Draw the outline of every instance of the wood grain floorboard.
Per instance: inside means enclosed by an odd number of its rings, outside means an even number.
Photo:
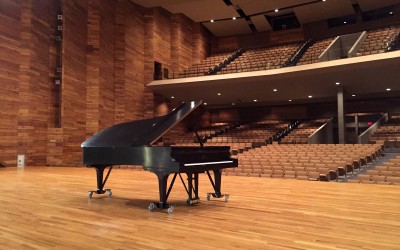
[[[202,202],[191,207],[185,205],[186,196],[182,183],[176,183],[170,198],[171,202],[177,204],[173,214],[168,214],[164,211],[151,212],[147,210],[149,202],[158,200],[158,187],[156,175],[145,171],[113,170],[107,186],[113,190],[113,197],[109,198],[103,195],[95,195],[92,200],[87,200],[87,191],[95,189],[95,173],[94,169],[76,168],[27,168],[19,170],[15,168],[0,169],[0,249],[185,249],[189,248],[194,249],[400,249],[400,186],[367,185],[346,183],[330,183],[249,177],[223,176],[222,191],[232,194],[228,203],[218,200],[207,202],[205,193],[212,190],[205,175],[201,176],[200,191]]]

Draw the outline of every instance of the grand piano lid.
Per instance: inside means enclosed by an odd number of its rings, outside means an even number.
[[[191,102],[181,104],[166,115],[149,119],[139,120],[122,123],[114,125],[96,134],[81,144],[81,147],[115,147],[138,146],[149,146],[155,142],[198,107],[202,104],[202,101],[193,101]]]

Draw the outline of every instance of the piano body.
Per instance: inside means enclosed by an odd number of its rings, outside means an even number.
[[[207,200],[212,196],[219,199],[225,196],[225,202],[229,196],[221,194],[221,173],[224,168],[237,167],[239,161],[230,157],[230,148],[225,146],[217,147],[204,147],[199,136],[200,147],[160,147],[151,145],[182,120],[203,102],[197,102],[183,103],[167,115],[143,120],[132,121],[114,125],[98,133],[82,143],[83,157],[83,162],[86,166],[95,168],[97,177],[97,191],[89,191],[89,200],[94,193],[112,195],[111,190],[104,187],[114,165],[142,165],[144,169],[157,174],[159,185],[159,202],[149,204],[149,210],[156,208],[167,208],[170,214],[174,207],[167,203],[168,198],[177,176],[179,176],[188,194],[187,205],[198,202],[198,174],[206,173],[215,192],[207,194]],[[168,178],[172,173],[173,177],[168,188]],[[181,175],[187,174],[187,185]],[[105,168],[109,168],[105,177],[104,174]],[[213,171],[213,177],[209,172]]]

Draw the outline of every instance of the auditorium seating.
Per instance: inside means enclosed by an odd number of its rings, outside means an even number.
[[[294,43],[292,44],[270,47],[247,49],[241,50],[241,55],[229,63],[216,73],[221,74],[236,73],[280,68],[294,55],[301,45],[300,43]],[[400,31],[400,26],[391,26],[385,28],[369,31],[366,38],[356,56],[361,56],[386,52],[385,49],[396,37]],[[209,56],[200,63],[194,64],[190,67],[182,72],[176,73],[174,71],[172,78],[179,78],[203,76],[213,68],[234,55],[236,51],[232,51]],[[298,65],[310,64],[318,62],[318,58],[324,51],[336,38],[327,38],[316,42],[308,48],[297,64]]]
[[[400,148],[400,115],[392,115],[390,119],[375,132],[371,137],[370,142],[373,143],[384,141],[384,143],[385,147],[392,148]]]
[[[388,27],[380,29],[369,31],[366,38],[356,56],[363,56],[373,54],[381,53],[385,52],[385,48],[390,44],[395,37],[400,31],[400,26],[390,26],[392,27]]]
[[[179,73],[178,75],[174,75],[173,78],[180,78],[189,77],[204,76],[209,70],[222,62],[233,54],[233,52],[226,52],[228,53],[223,53],[209,56],[200,63],[198,64],[194,64],[190,67],[184,71]]]
[[[373,170],[369,170],[364,174],[357,175],[357,179],[347,181],[350,183],[374,184],[395,185],[400,185],[400,156],[396,156],[398,157],[392,159],[387,162],[382,166],[378,166]]]
[[[320,119],[316,120],[308,121],[300,123],[300,125],[292,130],[288,135],[281,139],[281,143],[284,144],[304,144],[308,142],[308,137],[312,134],[319,128],[329,120],[326,119]]]
[[[229,129],[224,129],[217,133],[215,133],[211,136],[204,136],[206,140],[204,144],[206,146],[231,146],[231,154],[237,154],[252,148],[261,146],[271,142],[273,137],[280,133],[288,127],[289,123],[281,121],[269,120],[267,121],[251,122],[234,127],[229,125]],[[163,138],[163,145],[188,146],[199,146],[197,139],[193,133],[188,133],[170,136]]]
[[[329,45],[333,42],[334,38],[329,38],[317,41],[308,48],[297,64],[298,65],[302,65],[306,64],[317,63],[318,61],[319,56],[327,49]]]
[[[289,45],[252,49],[246,49],[241,56],[240,56],[226,67],[217,73],[219,74],[236,73],[252,71],[264,70],[281,68],[284,63],[296,52],[300,45],[301,44],[289,44]]]
[[[373,144],[286,144],[269,144],[269,145],[249,150],[238,155],[239,165],[238,169],[229,169],[225,170],[226,175],[248,176],[257,177],[286,178],[304,180],[328,181],[332,180],[345,179],[350,175],[360,170],[360,168],[369,168],[371,163],[382,155],[381,145]]]

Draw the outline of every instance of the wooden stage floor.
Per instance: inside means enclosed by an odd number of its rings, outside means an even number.
[[[173,214],[158,211],[152,212],[147,210],[148,202],[158,200],[158,187],[156,176],[151,173],[117,169],[112,172],[107,187],[113,189],[113,198],[95,195],[91,202],[87,198],[87,191],[95,188],[95,169],[75,168],[43,168],[31,167],[20,170],[13,168],[0,169],[0,249],[182,249],[375,249],[400,249],[400,186],[367,185],[344,183],[330,183],[244,177],[224,176],[222,182],[223,191],[231,195],[228,203],[218,200],[206,201],[206,192],[211,191],[211,187],[205,175],[200,176],[200,198],[204,201],[191,207],[185,206],[186,194],[181,183],[177,182],[171,195],[171,202],[177,204]]]

